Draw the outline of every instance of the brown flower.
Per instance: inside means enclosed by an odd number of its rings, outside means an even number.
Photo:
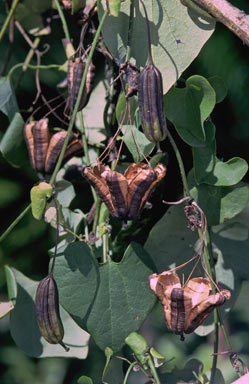
[[[160,163],[153,169],[147,164],[141,162],[139,163],[132,163],[127,169],[124,175],[118,172],[112,170],[107,166],[102,165],[94,167],[92,171],[90,167],[85,167],[82,172],[83,176],[92,184],[95,190],[98,195],[108,208],[112,216],[124,220],[131,220],[139,217],[141,210],[149,195],[152,189],[165,175],[166,171],[166,167]]]
[[[158,275],[155,273],[149,276],[150,284],[151,289],[155,292],[163,305],[165,318],[168,328],[176,334],[181,335],[183,340],[183,333],[187,334],[193,332],[208,316],[212,312],[214,308],[223,304],[230,299],[231,295],[230,291],[226,290],[222,290],[213,295],[210,281],[206,278],[200,277],[190,279],[184,287],[181,287],[180,279],[177,274],[170,271],[165,271]]]

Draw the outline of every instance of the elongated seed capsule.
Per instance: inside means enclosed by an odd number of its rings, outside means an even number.
[[[34,151],[35,169],[37,172],[44,172],[45,162],[48,147],[51,135],[50,134],[48,126],[48,123],[46,119],[41,119],[35,123],[35,125],[33,129],[34,147]]]
[[[155,142],[164,140],[166,136],[166,123],[164,111],[163,90],[162,80],[162,76],[158,68],[153,65],[155,64],[150,64],[144,68],[140,74],[139,79],[138,95],[139,107],[140,116],[143,130],[145,135],[150,141]]]
[[[82,57],[76,57],[78,58],[71,57],[68,61],[68,73],[67,77],[68,91],[69,96],[68,97],[67,104],[65,108],[65,114],[69,109],[69,116],[71,116],[76,102],[80,87],[86,63],[84,61]],[[95,74],[95,67],[91,61],[88,71],[85,85],[82,94],[79,106],[78,111],[82,110],[87,103],[88,102],[93,85]]]
[[[40,331],[42,335],[48,343],[53,344],[59,344],[67,351],[70,349],[63,343],[64,331],[63,325],[60,317],[59,306],[59,299],[57,286],[55,281],[51,275],[42,280],[39,284],[37,289],[35,301],[36,308],[37,320]]]
[[[25,123],[24,132],[24,136],[27,147],[29,154],[31,165],[34,170],[35,170],[35,166],[34,151],[34,146],[33,129],[34,127],[36,122],[34,121],[31,122],[26,124]]]
[[[47,152],[45,163],[45,169],[44,169],[46,174],[51,174],[55,167],[67,134],[67,131],[60,131],[53,135],[50,141]],[[82,141],[78,140],[72,132],[69,138],[69,140],[63,159],[63,164],[70,158],[75,155],[77,155],[83,152],[83,146]]]

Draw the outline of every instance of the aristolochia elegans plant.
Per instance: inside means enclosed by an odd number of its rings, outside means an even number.
[[[214,383],[217,372],[217,355],[227,352],[237,373],[246,373],[246,365],[232,349],[223,321],[233,304],[233,286],[222,269],[227,245],[215,227],[220,225],[224,234],[228,229],[229,221],[244,210],[249,200],[248,186],[241,182],[248,169],[247,162],[238,156],[225,162],[216,157],[215,126],[210,116],[216,104],[226,97],[226,88],[220,78],[207,79],[196,74],[184,80],[182,73],[192,62],[215,29],[215,19],[175,1],[121,0],[91,2],[82,8],[73,1],[56,1],[55,5],[63,26],[66,63],[44,64],[47,51],[37,49],[44,33],[53,33],[53,23],[32,41],[32,33],[21,14],[21,3],[12,6],[6,24],[12,20],[31,50],[24,63],[14,65],[0,82],[9,96],[2,110],[9,118],[9,125],[1,140],[0,148],[3,157],[13,165],[33,168],[36,181],[30,191],[31,203],[1,235],[3,241],[30,209],[35,220],[44,221],[56,231],[55,248],[48,251],[51,256],[47,277],[39,282],[32,280],[13,267],[5,267],[10,304],[4,315],[10,312],[10,327],[12,336],[17,345],[28,354],[35,357],[55,356],[87,358],[89,337],[105,352],[106,362],[101,381],[112,384],[112,364],[123,362],[125,369],[120,366],[120,382],[126,383],[140,372],[152,383],[166,383],[170,374],[174,381],[175,374],[167,362],[175,356],[156,351],[138,331],[159,299],[162,305],[160,320],[164,315],[165,327],[183,340],[191,333],[206,335],[214,330],[214,342],[211,372],[195,371],[195,380]],[[37,92],[32,108],[27,104],[25,112],[19,110],[14,91],[20,82],[15,75],[20,67],[23,73],[34,70]],[[51,70],[65,76],[57,91],[60,97],[50,100],[44,95],[41,73]],[[175,202],[169,202],[167,173],[175,160],[179,168],[179,178],[183,188]],[[186,175],[183,157],[177,147],[182,140],[192,153],[193,167]],[[71,39],[69,21],[76,12],[78,19],[77,32],[72,28],[75,38]],[[225,337],[226,351],[219,350],[219,328]],[[79,207],[71,209],[76,187]],[[85,375],[78,382],[93,383]],[[60,99],[64,100],[54,107],[51,103]],[[237,280],[245,279],[242,271]],[[100,117],[101,128],[95,124]],[[168,148],[174,153],[169,159]],[[229,257],[232,271],[234,261]],[[24,142],[27,150],[21,153]],[[37,62],[30,62],[34,54]],[[215,251],[221,254],[215,259]],[[179,13],[183,19],[178,22]]]

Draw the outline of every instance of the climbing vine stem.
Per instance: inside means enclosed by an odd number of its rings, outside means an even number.
[[[50,184],[53,185],[58,171],[62,163],[62,162],[66,148],[68,144],[70,135],[73,127],[80,102],[82,93],[83,91],[89,66],[92,59],[93,54],[97,44],[100,33],[102,29],[103,24],[108,13],[107,9],[103,15],[100,21],[98,28],[96,32],[88,58],[86,64],[78,94],[76,102],[71,119],[69,125],[66,137],[55,168],[50,180]]]

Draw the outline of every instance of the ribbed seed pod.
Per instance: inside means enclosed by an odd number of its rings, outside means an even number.
[[[59,306],[59,299],[57,286],[54,278],[50,275],[42,280],[39,284],[37,289],[35,301],[36,307],[37,320],[40,331],[42,335],[48,343],[53,344],[59,344],[67,351],[70,349],[63,343],[64,331],[63,325],[60,317]]]
[[[65,115],[69,109],[69,116],[71,116],[76,102],[86,64],[81,56],[76,58],[72,57],[68,59],[68,75],[67,75],[68,93],[69,94],[65,110]],[[80,103],[78,109],[78,111],[82,110],[86,105],[89,99],[91,90],[92,90],[95,74],[95,67],[91,61],[88,71],[85,85],[82,94]]]
[[[164,112],[163,89],[162,76],[158,68],[153,65],[155,64],[150,64],[144,68],[140,74],[139,78],[138,91],[139,111],[143,130],[145,135],[150,141],[155,142],[161,141],[165,139],[166,135],[166,122]]]
[[[24,130],[24,137],[26,142],[30,157],[31,164],[33,169],[38,172],[43,172],[44,170],[46,156],[49,143],[51,135],[48,127],[48,123],[46,119],[42,119],[38,121],[33,121],[25,125]]]
[[[35,123],[35,125],[33,129],[34,147],[35,168],[37,172],[43,172],[44,170],[46,155],[51,135],[50,134],[48,126],[48,121],[45,119],[41,119]]]

